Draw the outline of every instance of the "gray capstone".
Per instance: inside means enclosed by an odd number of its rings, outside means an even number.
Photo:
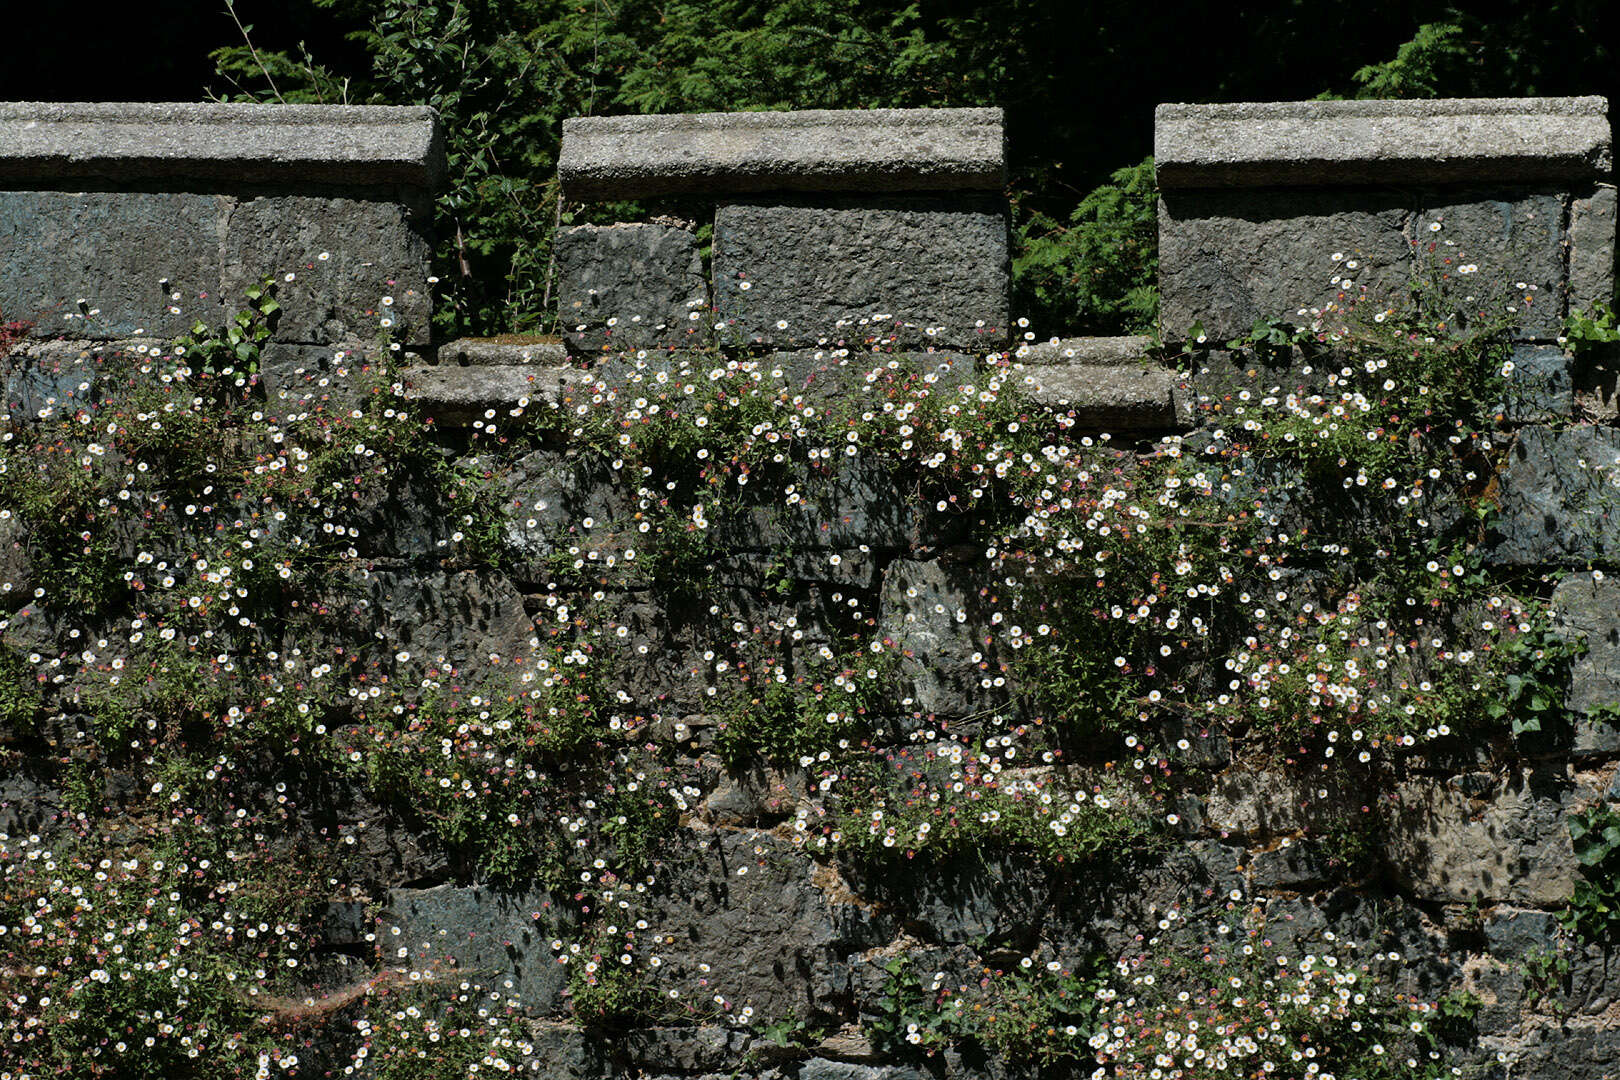
[[[1485,556],[1492,563],[1519,565],[1569,565],[1611,561],[1620,550],[1620,516],[1613,513],[1620,490],[1620,430],[1587,426],[1559,430],[1530,426],[1520,431],[1499,474],[1498,512],[1491,525]]]
[[[568,355],[565,346],[558,341],[535,335],[514,335],[509,338],[457,338],[438,347],[437,354],[438,363],[449,366],[520,366],[559,367],[568,364]]]
[[[121,182],[174,178],[256,182],[331,183],[350,185],[405,185],[428,190],[442,179],[445,166],[443,136],[436,111],[426,106],[269,105],[240,103],[122,102],[0,102],[0,180],[56,181],[65,178],[103,178]]]
[[[1299,309],[1355,300],[1363,287],[1376,303],[1402,293],[1412,269],[1411,209],[1397,196],[1377,192],[1286,191],[1173,192],[1161,198],[1159,208],[1161,323],[1166,341],[1185,341],[1196,324],[1212,342],[1221,343],[1248,333],[1258,319],[1297,319]]]
[[[1571,313],[1584,311],[1596,302],[1611,303],[1615,294],[1615,258],[1617,201],[1615,185],[1599,183],[1590,195],[1574,197],[1570,200],[1568,232],[1568,306]]]
[[[1073,364],[1092,366],[1128,366],[1139,365],[1152,355],[1155,347],[1152,338],[1144,335],[1081,337],[1049,340],[1020,345],[1012,353],[1012,359],[1027,366]]]
[[[569,199],[622,199],[671,194],[727,195],[781,191],[877,191],[1000,190],[1005,180],[1003,117],[1000,108],[806,110],[798,111],[584,117],[565,120],[557,174]]]
[[[230,205],[225,213],[219,291],[228,309],[245,306],[244,291],[270,274],[282,307],[273,336],[285,342],[332,343],[350,340],[379,341],[386,338],[410,345],[426,345],[430,333],[431,297],[429,289],[431,246],[420,223],[400,203],[341,198],[281,195],[244,199]]]
[[[582,353],[617,352],[657,345],[700,344],[706,340],[711,320],[708,295],[697,236],[685,228],[646,223],[605,226],[587,225],[558,229],[553,243],[557,267],[559,321],[571,349]]]
[[[198,318],[212,326],[219,321],[219,222],[229,202],[225,197],[196,193],[0,191],[0,316],[31,322],[34,336],[110,339],[131,337],[139,333],[173,336],[185,333]]]
[[[851,198],[804,201],[724,203],[717,209],[713,249],[715,301],[720,343],[793,348],[840,340],[879,340],[982,352],[1003,347],[1008,339],[1009,276],[1007,211],[1000,199],[965,195]]]
[[[502,988],[508,978],[524,1012],[532,1016],[557,1012],[566,983],[566,967],[556,961],[548,942],[558,931],[573,924],[572,914],[549,895],[538,892],[511,895],[486,888],[442,885],[424,889],[391,889],[379,939],[388,949],[388,963],[432,970],[439,980],[467,978],[489,989]]]
[[[1202,187],[1509,182],[1588,179],[1606,175],[1613,162],[1606,100],[1600,97],[1558,98],[1309,101],[1202,105],[1160,104],[1156,110],[1154,155],[1161,189]]]

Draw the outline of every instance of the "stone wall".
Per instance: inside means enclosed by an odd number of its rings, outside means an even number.
[[[265,269],[295,273],[252,410],[277,427],[232,429],[207,463],[251,477],[302,463],[287,446],[383,456],[311,494],[276,491],[294,517],[253,539],[321,557],[238,661],[245,672],[324,718],[274,747],[309,764],[219,767],[274,811],[259,838],[281,858],[331,840],[343,855],[304,961],[324,1009],[346,1019],[331,990],[392,971],[451,972],[518,999],[507,1058],[537,1076],[855,1080],[1093,1075],[1084,1008],[1042,974],[1130,954],[1200,904],[1263,914],[1266,941],[1376,944],[1370,982],[1426,1002],[1473,993],[1475,1031],[1445,1044],[1479,1076],[1607,1077],[1620,1059],[1609,953],[1558,931],[1582,877],[1570,817],[1617,799],[1620,601],[1607,471],[1620,449],[1597,373],[1574,363],[1557,337],[1565,313],[1613,292],[1614,202],[1606,105],[1577,101],[1163,106],[1158,129],[1165,336],[1205,331],[1181,353],[1140,338],[1035,338],[1010,317],[1001,122],[996,110],[580,119],[565,126],[560,180],[571,197],[699,197],[711,230],[680,219],[570,228],[556,239],[562,340],[444,342],[371,379],[361,345],[388,288],[407,325],[426,328],[424,210],[438,151],[425,111],[129,109],[141,126],[131,150],[113,108],[11,106],[3,160],[0,312],[36,314],[100,307],[103,319],[40,320],[9,361],[7,435],[49,448],[67,409],[103,418],[89,385],[138,326],[158,341]],[[1320,462],[1271,457],[1238,433],[1251,400],[1321,394],[1350,371],[1328,341],[1228,350],[1255,320],[1378,302],[1431,256],[1509,283],[1521,306],[1508,397],[1446,471],[1375,503]],[[102,671],[84,639],[129,639],[125,607],[81,614],[60,599],[47,515],[6,488],[6,590],[28,598],[0,627],[43,690],[34,712],[7,710],[0,832],[68,847],[86,824],[83,769],[97,807],[146,811],[172,738],[123,757],[97,744]],[[1354,709],[1277,736],[1261,711],[1224,716],[1209,702],[1266,693],[1247,657],[1322,628],[1322,647],[1386,630],[1356,610],[1380,574],[1386,537],[1434,545],[1436,583],[1389,652],[1333,654],[1392,674],[1333,688],[1446,712],[1459,732],[1390,726]],[[86,527],[145,590],[151,553],[179,568],[208,538],[169,491],[132,481],[145,526],[92,503]],[[1582,642],[1537,733],[1485,715],[1531,663],[1492,623],[1532,625],[1544,609],[1552,637]],[[1195,518],[1130,596],[1104,589],[1102,535],[1175,525],[1178,504]],[[1085,852],[1062,846],[1053,815],[1072,799],[1136,814]],[[972,827],[951,859],[935,859],[909,813],[934,795]],[[1050,629],[1100,651],[1097,669],[1019,666]],[[185,285],[176,326],[143,318],[139,280],[155,271]],[[1513,655],[1441,701],[1442,651]],[[307,1070],[353,1064],[349,1042],[291,1026]],[[229,537],[260,521],[254,495],[195,497]],[[538,681],[570,691],[502,729],[498,696]],[[1197,634],[1223,583],[1245,590],[1233,624]],[[938,1028],[958,1000],[1025,1026]],[[386,422],[424,419],[426,440],[390,463]],[[559,716],[588,698],[590,728],[558,751]],[[1117,667],[1145,680],[1089,713]],[[533,847],[549,872],[513,872],[500,858]],[[301,357],[301,380],[276,385],[277,349]],[[123,239],[132,253],[113,273],[88,258]],[[1048,434],[1023,458],[993,456],[1033,428]],[[187,144],[199,124],[264,125]],[[1198,548],[1193,534],[1231,527],[1242,542]],[[873,800],[908,832],[885,846]],[[1177,485],[1128,495],[1158,465]],[[1443,599],[1465,577],[1482,605],[1478,609]],[[476,793],[467,817],[439,784]],[[902,406],[892,431],[861,420]]]

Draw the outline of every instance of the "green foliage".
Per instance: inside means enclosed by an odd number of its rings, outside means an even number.
[[[1472,60],[1473,49],[1462,27],[1454,22],[1433,22],[1420,25],[1411,40],[1400,45],[1394,58],[1382,63],[1367,65],[1354,72],[1353,79],[1358,85],[1355,98],[1428,98],[1458,96],[1449,89],[1455,85],[1456,69]]]
[[[174,355],[187,357],[185,361],[205,376],[222,377],[237,373],[246,376],[257,372],[261,351],[273,333],[281,307],[275,296],[277,287],[272,277],[266,276],[256,285],[248,288],[245,293],[248,306],[234,315],[224,327],[217,330],[200,321],[194,323],[190,334],[175,341]]]
[[[1568,826],[1576,858],[1580,865],[1582,877],[1576,884],[1569,905],[1559,918],[1564,928],[1583,942],[1610,943],[1620,929],[1620,814],[1604,805],[1568,815]]]
[[[1027,203],[1019,204],[1016,251],[1013,261],[1015,307],[1040,325],[1066,331],[1078,327],[1091,334],[1151,334],[1157,329],[1157,190],[1152,157],[1115,171],[1108,182],[1085,194],[1064,225]]]
[[[1562,1015],[1564,1008],[1562,997],[1568,990],[1572,965],[1566,950],[1561,945],[1551,949],[1533,949],[1524,958],[1521,969],[1523,999],[1526,1009],[1536,1010],[1544,1005],[1555,1015]]]
[[[1571,662],[1585,650],[1581,645],[1554,632],[1544,620],[1537,620],[1531,629],[1501,643],[1496,651],[1501,678],[1486,702],[1486,713],[1495,721],[1508,723],[1514,735],[1549,730],[1565,716],[1564,702],[1569,683]]]
[[[1597,352],[1620,340],[1620,328],[1614,308],[1607,303],[1598,300],[1585,312],[1572,312],[1564,321],[1562,338],[1567,347],[1578,358]]]
[[[883,966],[887,976],[882,993],[874,1002],[872,1018],[866,1022],[865,1028],[874,1048],[880,1052],[900,1056],[911,1056],[921,1053],[931,1055],[949,1045],[955,1024],[953,1013],[940,1007],[939,987],[925,988],[909,957],[899,955]]]

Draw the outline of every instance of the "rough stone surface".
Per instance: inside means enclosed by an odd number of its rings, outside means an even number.
[[[1092,366],[1134,366],[1144,363],[1154,352],[1153,338],[1139,335],[1128,336],[1084,337],[1056,339],[1019,346],[1013,353],[1013,359],[1027,366],[1077,364]]]
[[[687,229],[657,224],[621,224],[607,227],[587,225],[558,229],[555,235],[559,321],[570,347],[579,352],[615,351],[688,341],[694,327],[707,331],[712,321],[697,236]]]
[[[1073,416],[1079,428],[1112,431],[1159,431],[1191,426],[1191,398],[1183,388],[1183,382],[1174,371],[1143,361],[1134,366],[1118,365],[1105,366],[1070,362],[1028,368],[1012,380],[1036,403]]]
[[[987,624],[988,612],[981,611],[977,585],[962,567],[940,560],[923,561],[900,559],[891,564],[884,576],[880,622],[885,634],[901,651],[901,674],[911,687],[911,706],[923,712],[943,716],[964,716],[979,712],[999,699],[994,689],[981,686],[981,679],[997,674],[995,663],[972,659],[986,648],[977,638]]]
[[[1552,773],[1527,771],[1472,795],[1457,785],[1425,779],[1406,780],[1395,787],[1400,809],[1392,816],[1385,849],[1391,873],[1421,898],[1449,902],[1506,901],[1522,906],[1556,906],[1568,900],[1578,873],[1564,814],[1576,791],[1565,779]]]
[[[295,626],[305,654],[319,654],[315,636],[336,633],[361,648],[349,647],[351,663],[377,665],[407,687],[418,686],[427,670],[471,670],[489,665],[492,654],[506,664],[523,665],[531,660],[534,628],[512,583],[502,575],[469,572],[433,573],[388,570],[358,572],[334,583],[330,598],[305,622]]]
[[[0,180],[53,181],[68,178],[102,178],[121,182],[157,179],[214,179],[241,183],[270,181],[364,185],[403,184],[430,189],[441,180],[445,165],[442,134],[436,112],[428,107],[105,102],[97,103],[0,102]]]
[[[565,121],[557,173],[570,199],[636,198],[674,194],[726,195],[772,191],[857,191],[998,190],[1005,181],[1003,114],[999,108],[823,110],[573,118]]]
[[[1549,346],[1520,345],[1513,350],[1510,358],[1514,367],[1506,382],[1506,398],[1502,410],[1506,419],[1515,423],[1534,423],[1567,419],[1572,416],[1575,404],[1574,363],[1560,348]]]
[[[51,191],[0,191],[0,314],[33,323],[33,335],[90,338],[128,338],[140,331],[174,336],[186,332],[197,318],[212,324],[219,321],[219,223],[229,204],[225,197],[205,194],[145,192],[81,193]],[[181,291],[181,300],[172,300],[172,291]]]
[[[236,201],[225,214],[219,291],[228,306],[240,302],[245,290],[266,274],[273,275],[283,309],[273,330],[276,340],[320,343],[387,338],[411,345],[426,345],[430,331],[431,297],[428,282],[431,247],[421,226],[400,203],[281,195]]]
[[[1155,162],[1160,188],[1305,185],[1473,183],[1496,180],[1523,182],[1595,178],[1607,174],[1613,163],[1606,100],[1598,97],[1570,98],[1313,101],[1203,105],[1161,104],[1155,112]]]
[[[530,365],[545,367],[565,366],[569,360],[565,346],[554,339],[529,340],[524,335],[513,335],[509,338],[470,338],[456,339],[440,346],[437,351],[439,364],[450,366],[507,366]]]
[[[1196,323],[1214,343],[1247,334],[1256,320],[1289,317],[1302,307],[1319,305],[1340,295],[1346,275],[1375,295],[1393,295],[1408,282],[1412,257],[1410,208],[1398,194],[1327,191],[1171,192],[1161,198],[1159,209],[1161,321],[1166,340],[1182,341]],[[1336,252],[1346,257],[1338,263],[1330,258]]]
[[[1551,599],[1555,627],[1561,635],[1584,645],[1587,650],[1571,662],[1571,682],[1567,707],[1587,714],[1601,706],[1620,706],[1620,583],[1590,572],[1570,574],[1557,585]]]
[[[406,375],[406,398],[419,403],[423,410],[438,423],[453,426],[464,426],[486,418],[484,413],[494,410],[493,421],[504,421],[524,399],[537,403],[558,401],[565,388],[582,380],[584,375],[576,368],[532,365],[481,365],[463,366],[426,366],[410,369]]]
[[[108,350],[87,347],[81,342],[41,342],[24,346],[5,359],[0,369],[4,376],[3,413],[17,419],[35,419],[72,413],[94,404],[98,397],[97,384],[101,377],[101,365]]]
[[[1587,309],[1596,301],[1611,302],[1615,294],[1616,188],[1611,184],[1599,184],[1590,195],[1575,197],[1570,201],[1568,231],[1568,306],[1572,313]]]
[[[678,866],[664,875],[670,891],[655,901],[648,934],[665,936],[657,981],[703,1001],[720,994],[734,1012],[751,1004],[761,1015],[780,1016],[789,1011],[826,1007],[848,991],[848,953],[865,942],[866,915],[860,908],[834,900],[810,882],[810,864],[786,843],[767,833],[718,832],[681,854]]]
[[[956,197],[900,196],[788,202],[742,202],[721,204],[716,215],[713,256],[717,321],[724,323],[720,343],[769,344],[779,348],[805,347],[823,340],[875,336],[860,320],[897,324],[899,341],[975,351],[999,348],[1007,341],[1009,290],[1007,215],[1004,204],[991,197]]]
[[[258,374],[268,399],[281,411],[335,410],[352,408],[367,391],[358,369],[366,362],[368,347],[361,342],[340,342],[329,345],[311,345],[270,341],[261,351]]]
[[[1620,552],[1620,517],[1613,512],[1620,489],[1620,433],[1608,428],[1578,427],[1560,430],[1529,426],[1519,432],[1499,476],[1499,513],[1493,524],[1487,558],[1495,563],[1568,565],[1611,560]]]
[[[424,889],[397,889],[390,892],[378,936],[391,961],[434,970],[441,979],[476,974],[483,985],[496,986],[509,977],[525,1012],[535,1016],[556,1011],[566,982],[566,967],[558,964],[549,947],[549,940],[572,921],[565,909],[544,893],[505,894],[486,888],[442,885]]]
[[[1556,194],[1446,192],[1445,198],[1430,197],[1419,212],[1416,236],[1423,248],[1433,243],[1435,258],[1447,257],[1462,265],[1477,265],[1481,287],[1502,288],[1524,282],[1535,290],[1512,294],[1521,311],[1516,337],[1547,339],[1556,337],[1561,327],[1567,275],[1562,229],[1564,198]],[[1443,226],[1438,232],[1430,231],[1434,222]],[[1534,303],[1524,304],[1523,296],[1531,296]],[[1419,264],[1426,258],[1420,249]]]

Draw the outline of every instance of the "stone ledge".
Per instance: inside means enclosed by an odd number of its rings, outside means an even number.
[[[437,354],[441,364],[483,367],[537,365],[555,367],[566,366],[568,357],[565,346],[558,341],[512,341],[497,339],[459,338],[440,346]]]
[[[1068,362],[1028,367],[1021,372],[1016,369],[1011,382],[1036,403],[1052,410],[1069,412],[1082,430],[1129,432],[1156,432],[1189,428],[1193,425],[1192,398],[1175,372],[1158,366]]]
[[[1013,359],[1026,365],[1079,364],[1098,366],[1112,366],[1145,364],[1153,345],[1152,339],[1145,335],[1105,337],[1082,337],[1052,340],[1019,346],[1013,353]]]
[[[1002,112],[999,108],[945,109],[808,110],[791,112],[720,113],[576,118],[565,120],[558,172],[565,196],[574,199],[634,198],[678,194],[729,195],[775,191],[820,192],[909,192],[951,190],[1000,190],[1006,179]]]
[[[436,111],[428,107],[182,103],[72,103],[0,102],[0,181],[43,182],[95,178],[119,183],[157,179],[362,185],[401,184],[432,189],[443,179],[445,164],[442,132]]]
[[[540,405],[555,404],[562,400],[569,386],[590,381],[590,373],[579,368],[517,364],[513,365],[439,366],[416,367],[405,372],[405,399],[417,402],[434,421],[447,426],[464,426],[484,417],[487,411],[494,410],[497,422],[524,397]]]
[[[1612,170],[1611,136],[1606,99],[1599,97],[1246,103],[1210,105],[1161,104],[1155,112],[1155,158],[1160,189],[1262,186],[1551,181],[1602,178]]]

